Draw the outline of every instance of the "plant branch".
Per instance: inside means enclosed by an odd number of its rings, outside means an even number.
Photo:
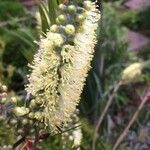
[[[130,128],[137,118],[140,112],[144,106],[147,101],[150,100],[150,88],[149,88],[147,93],[146,93],[139,106],[137,110],[134,114],[132,118],[129,122],[125,129],[124,130],[119,137],[114,145],[112,150],[116,150],[120,144],[126,136]]]
[[[26,137],[25,136],[20,139],[14,144],[13,145],[13,149],[14,149],[20,145],[21,143],[25,141]]]
[[[36,150],[36,147],[39,141],[39,130],[36,129],[35,135],[34,146],[34,150]]]

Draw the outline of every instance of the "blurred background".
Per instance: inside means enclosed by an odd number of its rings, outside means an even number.
[[[81,102],[78,108],[80,109],[79,120],[82,124],[82,136],[81,149],[86,150],[90,150],[91,148],[95,128],[107,102],[113,91],[113,89],[120,79],[123,71],[127,66],[135,62],[145,62],[150,60],[150,0],[98,0],[97,3],[102,15],[97,32],[98,43],[95,48],[95,54],[92,63],[92,68],[89,73],[81,98]],[[0,82],[8,86],[9,95],[16,95],[21,97],[25,97],[26,93],[23,86],[27,83],[27,79],[26,75],[30,73],[30,70],[28,64],[32,62],[33,56],[38,48],[34,41],[38,41],[40,38],[40,34],[48,29],[49,23],[42,15],[42,11],[40,1],[36,0],[0,0]],[[122,85],[114,96],[111,106],[110,106],[98,132],[99,136],[96,142],[96,150],[109,150],[128,123],[141,102],[141,98],[145,90],[150,86],[150,67],[148,67],[143,70],[140,78],[135,82]],[[147,103],[142,110],[138,118],[130,129],[128,134],[120,146],[120,150],[150,150],[150,102]],[[60,135],[50,137],[39,145],[39,149],[46,150],[59,150],[63,149]],[[0,145],[11,144],[14,142],[14,133],[13,129],[8,129],[0,123]],[[73,149],[69,141],[65,149]],[[65,2],[64,0],[60,2]]]

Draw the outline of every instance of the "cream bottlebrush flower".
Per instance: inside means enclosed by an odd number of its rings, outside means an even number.
[[[58,90],[60,94],[60,98],[58,116],[60,116],[59,119],[61,123],[65,118],[69,118],[70,114],[74,112],[76,107],[74,107],[78,104],[80,97],[80,95],[82,91],[87,74],[87,73],[90,68],[90,62],[92,59],[94,50],[94,46],[96,42],[95,30],[97,27],[97,22],[99,18],[99,16],[96,11],[95,13],[95,8],[94,6],[93,10],[87,12],[87,17],[82,27],[84,31],[76,34],[74,42],[75,42],[74,51],[72,51],[72,60],[71,64],[73,65],[66,64],[63,66],[61,74],[63,78],[61,78],[61,84],[59,84],[59,86]],[[73,49],[71,45],[70,47],[70,51]],[[66,78],[68,79],[63,79]]]
[[[122,74],[122,80],[128,82],[134,81],[135,79],[141,75],[143,66],[143,63],[134,63],[130,65],[126,68],[124,70]]]
[[[29,78],[29,83],[26,88],[28,93],[31,93],[34,97],[36,103],[40,98],[42,102],[39,108],[41,112],[40,121],[44,122],[46,126],[50,128],[52,132],[56,131],[64,125],[69,121],[71,115],[74,113],[79,102],[80,97],[88,71],[90,68],[90,61],[92,60],[96,38],[95,30],[97,29],[100,16],[99,12],[96,8],[95,4],[88,1],[84,1],[85,8],[82,8],[84,11],[84,13],[79,11],[82,15],[86,15],[85,19],[82,23],[78,22],[73,22],[73,17],[76,18],[76,14],[70,13],[65,10],[66,15],[69,19],[66,25],[58,25],[60,30],[56,33],[54,32],[48,31],[46,38],[43,38],[39,44],[40,46],[39,52],[35,55],[33,65],[31,66],[33,70]],[[88,4],[88,9],[86,9],[87,6],[86,3]],[[30,111],[37,111],[34,109]],[[38,117],[35,118],[38,119]]]

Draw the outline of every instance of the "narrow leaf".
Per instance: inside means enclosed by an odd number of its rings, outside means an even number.
[[[44,32],[45,34],[48,28],[49,28],[49,24],[46,16],[46,12],[45,7],[44,8],[42,4],[40,5],[39,6],[39,11],[41,19],[41,25],[43,34]]]
[[[49,13],[49,17],[51,24],[51,25],[56,23],[56,20],[55,22],[56,18],[56,14],[57,4],[58,6],[57,0],[48,0],[48,5]]]

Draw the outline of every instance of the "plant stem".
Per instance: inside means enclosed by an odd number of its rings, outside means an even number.
[[[34,146],[33,149],[36,150],[36,147],[39,141],[39,130],[36,129],[35,136]]]
[[[150,88],[149,88],[147,93],[146,93],[139,106],[137,110],[134,114],[132,118],[129,122],[125,129],[124,130],[119,137],[114,145],[112,150],[116,150],[120,144],[126,136],[130,128],[137,118],[139,114],[145,103],[149,100],[150,100],[149,97],[150,99]]]
[[[25,136],[23,137],[16,142],[13,146],[13,150],[14,149],[20,145],[21,143],[25,141],[26,137]]]
[[[92,150],[95,150],[96,147],[95,147],[98,136],[98,131],[105,116],[112,102],[115,95],[119,88],[122,83],[121,80],[114,88],[112,94],[110,95],[106,105],[100,117],[99,118],[98,122],[95,128],[93,139],[92,146]]]

